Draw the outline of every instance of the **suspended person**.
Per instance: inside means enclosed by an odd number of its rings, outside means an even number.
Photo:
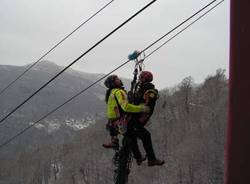
[[[143,71],[139,76],[139,81],[136,85],[134,94],[133,99],[135,105],[141,104],[142,103],[150,108],[150,111],[136,114],[133,114],[132,117],[131,121],[133,122],[134,126],[134,135],[138,138],[143,142],[143,146],[146,152],[146,156],[148,160],[148,166],[162,165],[166,162],[164,160],[160,160],[156,158],[152,144],[151,135],[150,133],[145,127],[150,118],[153,113],[156,102],[158,98],[158,90],[157,90],[152,82],[153,80],[153,75],[151,72],[147,71]],[[140,151],[137,144],[137,139],[133,139],[134,142],[135,140],[134,147],[134,155],[139,156],[141,155]],[[139,165],[142,163],[136,163]]]
[[[134,157],[139,166],[146,158],[142,156],[137,143],[137,137],[141,139],[143,142],[144,147],[147,154],[148,160],[148,166],[161,165],[165,162],[157,159],[156,158],[153,150],[152,143],[150,133],[144,128],[137,125],[136,127],[140,127],[135,129],[135,124],[139,124],[138,123],[135,115],[132,119],[132,115],[141,114],[137,117],[143,116],[144,114],[148,114],[152,113],[152,107],[150,110],[147,106],[138,104],[138,105],[129,104],[128,102],[127,95],[123,88],[123,85],[120,79],[116,75],[112,75],[107,78],[104,83],[108,89],[106,93],[107,110],[107,114],[109,121],[107,127],[110,132],[111,138],[111,143],[102,145],[106,148],[113,148],[117,146],[119,141],[117,137],[118,133],[117,125],[116,123],[125,115],[129,114],[129,118],[128,122],[127,131],[125,135],[131,138],[132,142],[131,146]],[[138,111],[138,107],[138,106],[142,106],[139,109]],[[125,109],[123,104],[125,104]]]
[[[119,145],[119,141],[117,137],[119,133],[117,125],[120,120],[125,117],[125,113],[134,113],[149,112],[150,108],[146,106],[141,104],[135,105],[129,103],[127,98],[127,94],[125,90],[124,89],[122,81],[119,79],[117,75],[111,75],[105,79],[104,85],[109,89],[106,91],[106,95],[105,100],[107,104],[107,111],[108,123],[106,126],[110,133],[111,138],[111,142],[107,144],[102,145],[106,148],[114,148]],[[139,160],[141,159],[140,155],[139,157],[134,157]]]

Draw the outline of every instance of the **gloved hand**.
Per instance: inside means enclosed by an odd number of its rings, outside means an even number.
[[[150,111],[150,107],[145,105],[144,104],[142,111],[142,112],[149,113]]]

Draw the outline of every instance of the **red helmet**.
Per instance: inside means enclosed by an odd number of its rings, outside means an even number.
[[[139,80],[142,82],[149,82],[153,81],[153,74],[151,72],[147,71],[145,71],[141,72],[141,74],[139,76]]]

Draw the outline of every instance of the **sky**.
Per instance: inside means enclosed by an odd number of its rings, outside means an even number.
[[[0,65],[24,65],[37,61],[40,57],[85,20],[111,0],[35,0],[0,0]],[[145,70],[151,71],[154,75],[154,82],[157,88],[162,89],[166,87],[171,87],[181,82],[185,77],[192,76],[196,83],[201,83],[209,75],[215,74],[216,70],[220,68],[225,69],[228,77],[229,63],[229,1],[225,1],[207,15],[181,34],[151,56],[145,62]],[[156,2],[85,56],[70,68],[91,73],[108,73],[122,63],[127,61],[127,56],[135,50],[142,50],[163,35],[210,2],[212,0],[157,0]],[[52,61],[59,65],[66,66],[77,58],[116,27],[145,5],[151,0],[115,0],[110,6],[85,25],[73,35],[47,56],[43,59]],[[128,78],[132,78],[133,73],[134,63],[132,62],[115,72],[117,75]],[[150,50],[144,54],[150,54]],[[170,36],[163,40],[164,41],[171,37]]]

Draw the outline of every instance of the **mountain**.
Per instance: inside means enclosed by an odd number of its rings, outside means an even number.
[[[150,121],[146,126],[151,135],[156,157],[165,160],[166,164],[160,167],[147,167],[147,161],[138,166],[133,162],[130,169],[129,184],[137,184],[146,183],[150,184],[167,183],[223,184],[225,131],[227,115],[228,87],[228,81],[223,70],[217,70],[215,75],[208,76],[202,84],[194,84],[192,77],[185,78],[177,87],[162,89],[153,114]],[[113,176],[115,167],[112,162],[114,152],[103,148],[101,144],[110,140],[108,133],[105,129],[106,119],[101,118],[92,123],[90,114],[96,117],[84,101],[90,100],[103,103],[97,96],[105,92],[104,88],[96,86],[90,90],[90,94],[86,94],[75,100],[79,103],[73,102],[68,109],[62,109],[45,120],[42,124],[38,124],[36,128],[30,129],[6,146],[0,146],[0,184],[34,184],[38,183],[51,184],[72,184],[81,183],[102,184],[113,183]],[[94,74],[90,80],[87,76],[92,74],[79,73],[72,70],[50,85],[41,98],[36,107],[33,103],[34,112],[38,113],[42,105],[52,107],[47,102],[54,103],[62,94],[70,95],[59,90],[74,91],[79,86],[92,81],[95,76]],[[15,116],[11,116],[6,123],[0,126],[0,145],[9,138],[22,130],[25,123],[19,122],[30,122],[23,120],[33,117],[38,119],[37,115],[28,113],[22,114],[23,110],[19,110]],[[28,74],[26,80],[32,82],[33,86],[45,76],[49,77],[43,73],[50,71],[60,70],[60,66],[46,62],[30,72],[36,75]],[[23,67],[2,66],[1,76],[4,70],[6,75],[12,76],[10,72],[21,71]],[[88,123],[82,123],[83,113],[89,116]],[[141,141],[137,140],[143,155],[145,154]],[[72,112],[73,105],[88,110],[84,111],[75,107]],[[85,95],[89,97],[94,99],[85,99]],[[28,108],[34,101],[27,104]],[[123,137],[119,135],[120,143]],[[78,129],[91,124],[86,128]],[[83,80],[84,84],[79,84]],[[54,94],[55,90],[59,94]],[[75,84],[76,80],[80,82]],[[46,100],[48,97],[51,101]]]
[[[6,120],[6,123],[10,124],[14,122],[29,124],[39,119],[44,115],[57,107],[73,96],[93,83],[97,79],[104,75],[102,74],[93,74],[81,72],[72,69],[68,69],[61,75],[42,90]],[[105,108],[104,97],[106,89],[100,84],[98,84],[87,90],[76,98],[43,120],[42,123],[48,124],[47,128],[50,131],[57,128],[63,122],[67,125],[77,129],[78,128],[82,128],[99,118],[104,117]],[[22,102],[64,68],[49,61],[43,61],[37,65],[36,65],[11,87],[0,96],[0,117],[2,118],[18,105]],[[31,65],[19,66],[0,65],[0,89],[3,89],[12,81]],[[37,124],[37,128],[41,128],[46,125]]]

